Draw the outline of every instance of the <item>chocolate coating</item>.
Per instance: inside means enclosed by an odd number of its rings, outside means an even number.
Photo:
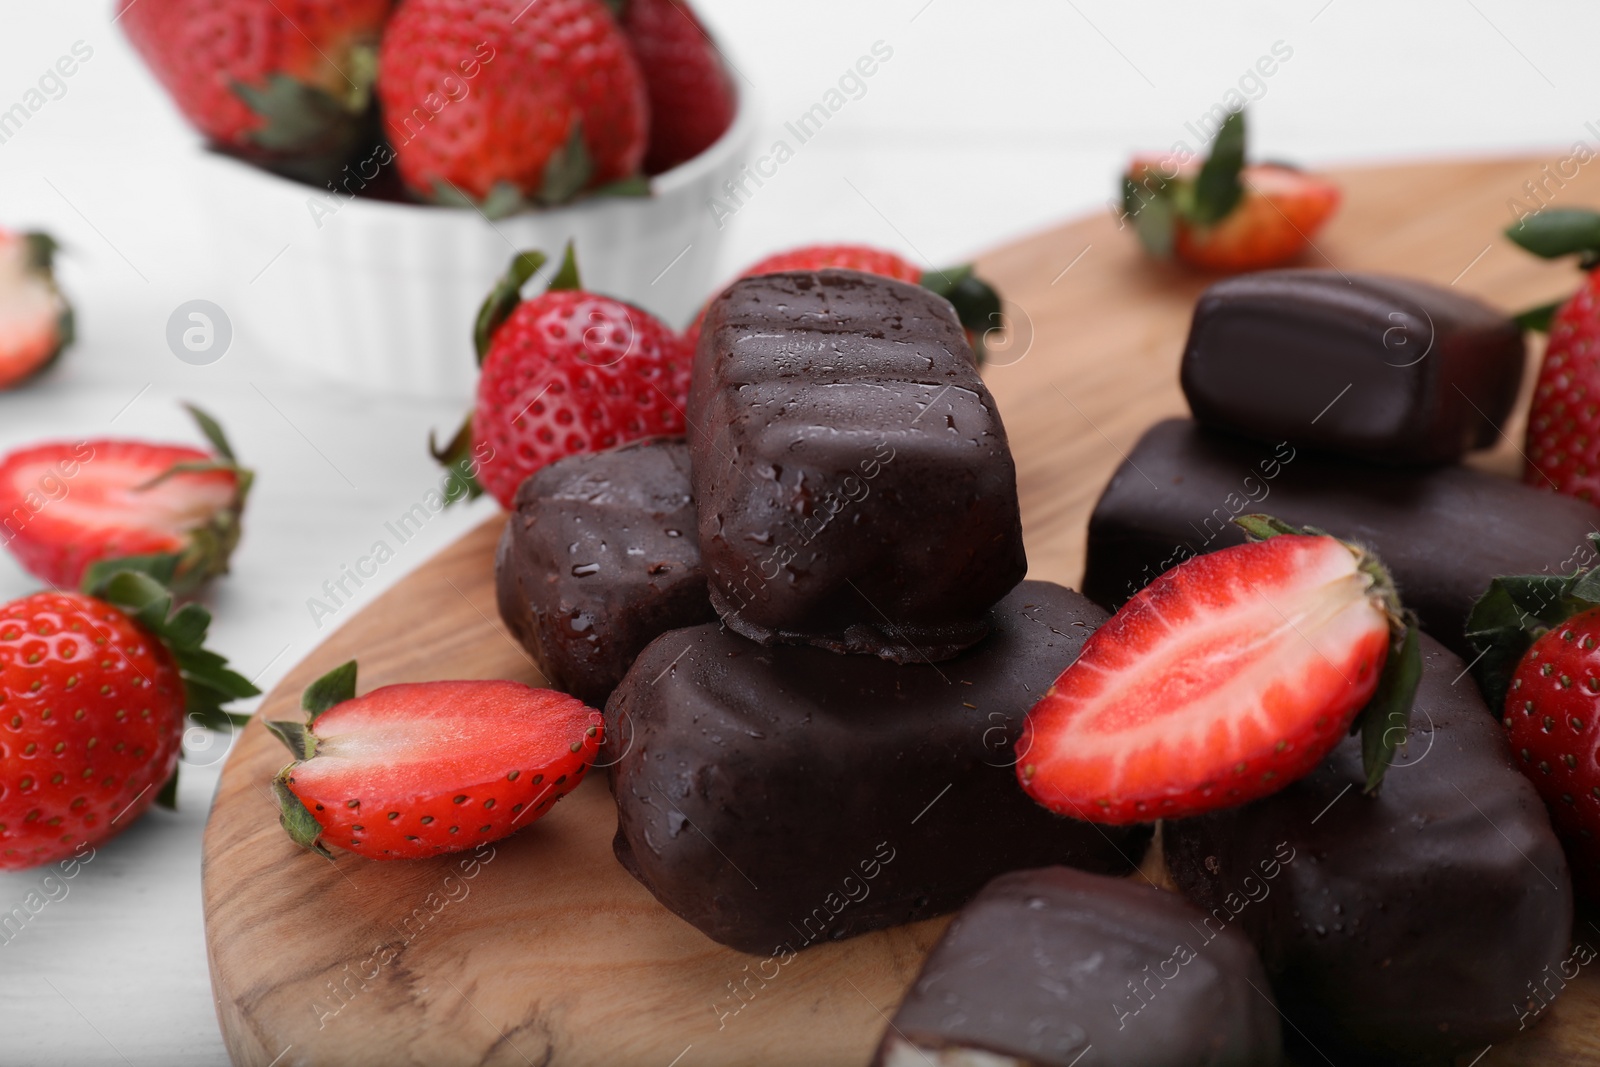
[[[886,1029],[875,1067],[953,1067],[974,1062],[960,1057],[965,1049],[1003,1058],[980,1062],[1062,1067],[1271,1067],[1281,1061],[1279,1020],[1259,958],[1249,941],[1235,929],[1207,930],[1204,914],[1173,894],[1130,881],[1055,867],[1002,874],[961,911],[934,950]]]
[[[1229,519],[1247,512],[1266,512],[1293,524],[1314,526],[1376,549],[1396,580],[1405,603],[1419,613],[1423,628],[1457,653],[1471,657],[1463,626],[1473,604],[1495,575],[1539,572],[1562,573],[1595,561],[1586,534],[1600,528],[1600,508],[1466,467],[1410,470],[1330,459],[1284,445],[1266,445],[1206,430],[1182,419],[1165,421],[1148,430],[1106,487],[1090,518],[1084,592],[1097,602],[1115,608],[1161,573],[1190,556],[1244,542],[1244,535]]]
[[[1327,270],[1275,270],[1234,277],[1213,284],[1199,297],[1181,367],[1181,383],[1195,417],[1203,424],[1271,442],[1283,441],[1345,457],[1397,464],[1435,464],[1455,461],[1469,450],[1492,445],[1517,396],[1525,359],[1522,330],[1506,316],[1459,292],[1411,279]]]
[[[616,856],[663,904],[713,939],[743,951],[769,953],[927,918],[961,907],[990,877],[1007,870],[1056,862],[1101,872],[1127,872],[1142,854],[1147,830],[1101,827],[1053,815],[1033,803],[1016,784],[1012,750],[1026,713],[1106,616],[1082,596],[1050,583],[1024,582],[994,609],[994,632],[978,646],[944,663],[899,665],[868,656],[841,656],[808,646],[759,646],[712,624],[662,635],[642,653],[606,708],[608,740],[624,747],[611,772],[619,816]]]
[[[1415,703],[1409,742],[1376,796],[1364,796],[1359,737],[1347,739],[1309,776],[1251,805],[1163,824],[1166,864],[1186,896],[1224,925],[1237,925],[1257,944],[1286,1016],[1325,1053],[1360,1054],[1362,1062],[1431,1062],[1505,1039],[1542,1014],[1538,1004],[1558,989],[1573,918],[1569,870],[1540,798],[1515,766],[1501,728],[1468,679],[1456,684],[1466,665],[1430,638],[1423,637],[1424,673]]]
[[[520,486],[496,555],[496,590],[500,616],[555,686],[596,707],[601,707],[642,648],[661,633],[713,619],[695,535],[695,509],[690,493],[688,448],[681,440],[655,439],[631,443],[609,451],[567,457],[536,472]]]
[[[809,643],[835,651],[873,653],[902,663],[944,659],[977,642],[987,631],[988,610],[1026,574],[1013,461],[994,401],[978,375],[961,326],[948,302],[919,286],[846,270],[763,275],[734,283],[708,309],[697,353],[689,405],[695,498],[699,504],[700,541],[714,606],[729,628],[758,642]]]

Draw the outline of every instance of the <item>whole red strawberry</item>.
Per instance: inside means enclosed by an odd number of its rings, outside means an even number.
[[[446,203],[474,202],[489,215],[503,215],[534,204],[561,204],[583,191],[636,175],[645,151],[649,112],[643,80],[626,38],[601,0],[405,0],[389,24],[383,37],[377,88],[387,132],[404,182],[420,197]]]
[[[48,366],[74,338],[73,312],[57,286],[53,275],[53,259],[57,246],[51,237],[42,233],[16,233],[0,230],[0,390],[15,386]]]
[[[699,154],[720,138],[732,122],[737,106],[733,85],[710,38],[685,0],[622,0],[620,23],[628,38],[645,82],[649,101],[650,133],[643,166],[646,174],[659,174]]]
[[[150,557],[174,592],[187,595],[214,576],[225,573],[241,532],[241,517],[254,475],[238,465],[217,421],[191,405],[189,409],[216,450],[211,454],[191,447],[109,439],[40,444],[0,457],[0,541],[30,573],[58,588],[77,588],[93,566],[130,557]]]
[[[1261,540],[1190,559],[1160,576],[1101,627],[1028,715],[1017,747],[1019,780],[1031,797],[1053,811],[1089,821],[1120,824],[1193,815],[1263,797],[1308,774],[1340,742],[1359,715],[1371,746],[1368,789],[1375,789],[1406,721],[1421,668],[1414,627],[1403,622],[1393,583],[1365,551],[1325,535],[1307,535],[1262,516],[1245,516],[1239,523]]]
[[[1001,300],[995,290],[975,274],[971,265],[925,271],[897,253],[861,245],[840,244],[805,246],[771,255],[743,271],[739,279],[791,271],[812,271],[830,268],[849,269],[922,285],[948,299],[956,310],[979,361],[983,359],[983,335],[1001,325]],[[685,332],[685,338],[692,348],[697,342],[708,301]]]
[[[649,313],[613,299],[581,291],[571,245],[561,268],[545,294],[524,301],[519,290],[546,260],[537,252],[520,253],[480,313],[476,337],[481,369],[476,408],[471,418],[445,450],[434,449],[434,456],[470,483],[474,481],[509,509],[518,486],[529,474],[566,455],[603,450],[640,437],[683,434],[692,352],[681,337]]]
[[[1557,309],[1549,323],[1548,342],[1531,403],[1525,449],[1526,459],[1524,482],[1600,504],[1600,300],[1600,267],[1586,275],[1577,292]]]
[[[304,693],[305,722],[269,721],[267,725],[297,757],[273,782],[284,827],[298,843],[328,855],[327,843],[372,859],[415,859],[466,849],[501,838],[540,818],[581,782],[604,739],[602,714],[563,693],[507,681],[448,681],[390,685],[356,697],[356,663],[352,660],[315,682]]]
[[[118,0],[115,19],[188,120],[207,137],[230,149],[262,157],[336,156],[351,147],[369,107],[379,35],[393,0]]]
[[[1136,157],[1124,178],[1124,210],[1148,252],[1160,259],[1171,256],[1200,269],[1228,273],[1267,269],[1283,265],[1301,256],[1341,202],[1340,189],[1330,181],[1282,164],[1244,164],[1245,127],[1243,111],[1232,113],[1216,134],[1211,154],[1203,165],[1179,158]]]
[[[1496,577],[1468,619],[1468,635],[1480,652],[1472,667],[1491,707],[1500,709],[1517,765],[1540,792],[1566,848],[1577,891],[1600,902],[1600,570],[1593,569],[1569,575],[1540,574]],[[1600,534],[1589,535],[1595,550],[1600,552]]]
[[[73,592],[38,593],[0,606],[0,870],[31,867],[61,859],[83,844],[96,845],[128,826],[159,798],[170,806],[187,713],[202,725],[221,726],[228,718],[221,708],[227,700],[256,694],[255,688],[202,646],[210,615],[194,604],[171,614],[172,597],[149,576],[124,570],[109,578],[96,596]]]

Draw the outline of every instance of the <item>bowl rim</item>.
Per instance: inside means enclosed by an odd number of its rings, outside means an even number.
[[[589,195],[569,203],[545,209],[521,212],[489,221],[496,226],[591,213],[615,204],[652,204],[698,185],[705,177],[720,170],[747,148],[759,120],[759,111],[751,85],[734,85],[737,104],[733,120],[716,141],[691,159],[648,179],[650,194],[642,197],[600,197]],[[318,186],[287,177],[227,153],[214,150],[201,138],[197,143],[201,156],[229,176],[249,180],[285,193],[308,197],[337,192],[329,186]],[[353,196],[343,202],[343,207],[400,218],[448,221],[452,218],[483,218],[481,211],[464,207]]]

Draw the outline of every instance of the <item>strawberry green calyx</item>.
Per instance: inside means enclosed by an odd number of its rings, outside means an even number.
[[[1391,575],[1378,558],[1365,547],[1340,540],[1356,558],[1358,570],[1372,580],[1367,596],[1386,618],[1390,633],[1389,648],[1375,694],[1351,723],[1351,733],[1361,732],[1363,767],[1367,779],[1363,792],[1375,793],[1408,735],[1409,718],[1422,672],[1418,623],[1415,614],[1403,606]],[[1233,520],[1255,542],[1283,534],[1332,537],[1324,531],[1313,527],[1298,528],[1266,514],[1246,514]]]
[[[1497,715],[1503,713],[1511,679],[1526,652],[1540,636],[1580,613],[1600,605],[1600,565],[1586,569],[1579,568],[1566,575],[1538,574],[1495,577],[1469,613],[1466,636],[1479,654],[1471,669],[1491,708]],[[1590,533],[1591,548],[1600,553],[1600,534]]]
[[[539,250],[525,250],[514,255],[507,269],[483,302],[475,319],[473,340],[477,362],[480,368],[487,355],[494,333],[522,301],[522,288],[548,261],[548,257]]]
[[[1179,221],[1201,227],[1215,225],[1229,215],[1243,198],[1244,188],[1241,176],[1245,161],[1246,129],[1243,110],[1230,112],[1213,139],[1211,153],[1192,179],[1175,167],[1172,174],[1159,173],[1147,166],[1142,172],[1126,175],[1123,184],[1124,211],[1145,249],[1155,258],[1168,258],[1172,254]]]
[[[464,498],[469,501],[476,499],[484,494],[484,490],[474,473],[477,461],[473,453],[473,418],[469,414],[449,441],[441,448],[430,430],[428,445],[430,456],[450,473],[444,499],[446,507]]]
[[[306,714],[304,722],[281,720],[265,720],[264,725],[290,749],[296,759],[276,775],[271,789],[280,809],[280,823],[291,838],[303,847],[315,851],[331,860],[333,856],[320,841],[325,828],[288,786],[294,767],[316,755],[316,739],[311,729],[320,715],[355,696],[358,668],[354,659],[335,668],[308,686],[302,696],[302,708]]]
[[[956,311],[959,321],[970,333],[974,340],[974,353],[980,366],[985,362],[986,356],[984,340],[988,331],[1002,324],[1002,301],[996,290],[976,274],[973,265],[965,264],[957,267],[923,272],[920,281],[921,285],[949,301]]]
[[[84,592],[109,603],[127,615],[166,647],[176,664],[184,684],[187,715],[208,729],[221,730],[246,723],[249,717],[224,710],[231,701],[260,695],[260,690],[247,679],[230,669],[225,658],[203,647],[212,617],[207,609],[191,602],[174,610],[174,595],[161,579],[171,561],[156,557],[153,562],[130,559],[122,560],[116,569],[106,568],[91,582],[86,582]]]
[[[1503,231],[1503,235],[1523,249],[1544,259],[1556,259],[1576,255],[1578,266],[1586,272],[1600,266],[1600,212],[1588,209],[1562,209],[1550,208],[1523,217]],[[1562,299],[1526,309],[1512,317],[1525,331],[1548,332],[1552,318],[1567,300]]]
[[[76,328],[74,310],[61,292],[54,273],[55,256],[60,249],[59,243],[48,232],[32,231],[22,235],[27,247],[26,270],[51,290],[58,303],[60,310],[57,318],[55,347],[46,358],[32,373],[39,373],[54,363],[75,340]]]

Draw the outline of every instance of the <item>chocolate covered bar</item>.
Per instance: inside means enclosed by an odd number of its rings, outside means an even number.
[[[884,1034],[874,1067],[976,1064],[1025,1064],[1044,1067],[1272,1067],[1281,1061],[1280,1023],[1259,958],[1251,943],[1235,929],[1207,930],[1205,914],[1174,895],[1136,882],[1053,867],[1005,874],[991,882],[962,911],[933,950]]]
[[[988,610],[1026,574],[1013,462],[995,403],[978,375],[961,326],[948,302],[919,286],[847,270],[772,274],[738,281],[710,305],[697,352],[688,411],[700,537],[713,605],[729,628],[758,642],[808,643],[840,652],[872,653],[900,662],[940,660],[973,644],[987,632]]]
[[[1469,450],[1492,445],[1518,394],[1525,358],[1522,330],[1508,317],[1461,293],[1416,280],[1329,270],[1274,270],[1230,278],[1213,284],[1198,299],[1181,367],[1181,384],[1195,418],[1204,424],[1273,443],[1280,441],[1340,456],[1394,464],[1435,464],[1455,461]]]
[[[1190,556],[1243,542],[1245,536],[1230,520],[1241,513],[1266,512],[1295,525],[1310,525],[1375,549],[1396,579],[1405,603],[1419,613],[1423,628],[1460,655],[1472,656],[1462,630],[1472,605],[1495,575],[1542,572],[1563,573],[1595,561],[1586,535],[1600,528],[1600,509],[1574,499],[1535,489],[1505,478],[1462,467],[1410,470],[1329,459],[1296,448],[1289,443],[1263,444],[1202,429],[1192,421],[1163,421],[1147,431],[1106,487],[1090,518],[1084,592],[1098,603],[1114,609],[1158,575]]]
[[[1141,857],[1148,830],[1101,827],[1055,816],[1030,801],[1016,783],[1012,749],[1026,713],[1106,616],[1082,596],[1051,583],[1023,582],[994,609],[993,631],[982,643],[948,662],[904,665],[797,645],[760,646],[711,623],[658,637],[639,657],[606,708],[607,744],[621,748],[611,772],[619,819],[615,850],[619,860],[661,903],[718,942],[754,953],[782,953],[948,912],[961,906],[991,877],[1006,870],[1059,862],[1098,872],[1127,872]]]
[[[1515,766],[1499,723],[1480,699],[1459,658],[1424,636],[1424,671],[1414,706],[1408,742],[1375,796],[1364,795],[1360,737],[1347,739],[1309,776],[1251,805],[1163,824],[1166,865],[1186,896],[1207,913],[1207,927],[1241,929],[1257,944],[1285,1015],[1306,1038],[1328,1055],[1349,1054],[1364,1062],[1429,1062],[1458,1053],[1476,1053],[1534,1023],[1577,968],[1567,959],[1573,905],[1568,868],[1539,796]]]
[[[654,439],[631,443],[606,452],[570,456],[542,469],[523,482],[499,544],[496,560],[496,590],[500,616],[554,685],[600,708],[639,652],[660,633],[713,619],[697,547],[694,505],[690,495],[688,448],[681,440]]]

